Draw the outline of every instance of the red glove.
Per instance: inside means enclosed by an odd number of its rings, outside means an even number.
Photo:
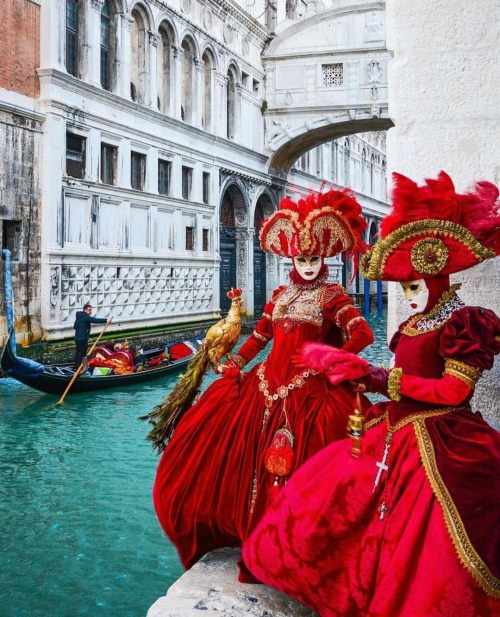
[[[352,353],[341,350],[322,343],[306,343],[299,354],[292,357],[297,366],[305,368],[313,369],[325,374],[332,385],[336,385],[342,382],[352,380],[356,380],[368,374],[370,370],[370,364],[365,360]]]
[[[222,375],[222,377],[232,379],[238,379],[241,374],[241,368],[233,360],[229,360],[223,364],[218,366],[214,370]]]
[[[361,378],[359,381],[366,386],[366,390],[369,392],[378,393],[387,395],[387,383],[389,372],[389,370],[371,365],[369,365],[369,374]]]

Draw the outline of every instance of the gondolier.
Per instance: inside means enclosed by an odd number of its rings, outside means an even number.
[[[75,322],[74,321],[76,353],[75,356],[74,368],[75,372],[80,366],[87,354],[89,337],[92,323],[93,324],[111,323],[113,317],[103,318],[93,317],[92,314],[93,307],[88,302],[83,306],[83,310],[77,312]]]

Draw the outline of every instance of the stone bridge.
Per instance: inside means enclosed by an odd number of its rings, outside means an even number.
[[[271,41],[263,56],[266,79],[266,100],[264,104],[265,124],[265,147],[271,169],[287,173],[296,159],[311,148],[348,134],[389,129],[393,124],[388,115],[387,66],[389,55],[386,47],[385,2],[375,2],[368,0],[339,0],[334,8],[315,12],[299,21],[285,22]]]

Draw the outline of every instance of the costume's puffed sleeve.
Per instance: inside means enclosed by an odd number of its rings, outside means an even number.
[[[334,322],[342,331],[344,343],[340,349],[353,353],[359,352],[374,341],[374,336],[370,327],[364,318],[353,305],[351,300],[345,288],[339,285],[331,285],[325,290],[326,298],[326,302],[323,308],[323,314]],[[330,300],[328,296],[332,296]]]
[[[460,405],[473,393],[475,386],[483,371],[491,368],[495,357],[500,351],[500,320],[492,310],[472,307],[466,307],[455,312],[444,327],[440,338],[439,353],[445,360],[445,367],[443,377],[439,379],[428,379],[410,375],[399,375],[399,394],[416,400],[447,405]]]
[[[269,341],[273,338],[272,317],[275,302],[277,298],[287,288],[283,286],[274,291],[271,301],[265,305],[263,315],[256,325],[255,329],[239,350],[235,356],[233,356],[233,361],[241,368],[250,362],[261,350],[265,348]]]

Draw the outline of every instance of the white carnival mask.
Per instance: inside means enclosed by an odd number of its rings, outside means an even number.
[[[312,281],[317,277],[321,269],[323,261],[321,256],[312,256],[301,255],[293,257],[293,262],[296,270],[303,279],[307,281]]]
[[[403,282],[401,283],[406,301],[408,302],[413,313],[422,313],[425,309],[427,305],[429,297],[429,290],[424,279],[420,279],[413,281]]]

